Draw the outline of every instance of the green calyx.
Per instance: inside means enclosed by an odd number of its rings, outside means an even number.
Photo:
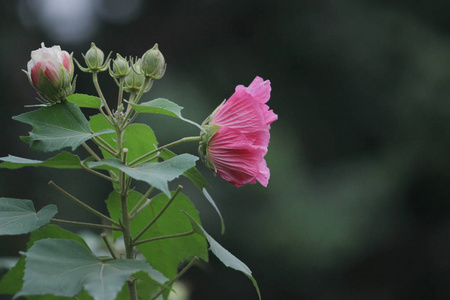
[[[124,91],[130,93],[139,93],[139,92],[145,83],[145,78],[142,74],[141,69],[141,63],[143,62],[139,58],[136,62],[131,64],[131,69],[132,69],[129,74],[125,77],[124,83]],[[153,80],[149,80],[147,85],[144,88],[144,92],[148,92],[149,91],[153,84]]]
[[[164,74],[166,69],[166,65],[165,60],[163,55],[158,48],[158,44],[155,44],[153,48],[147,51],[142,57],[141,71],[143,76],[148,77],[154,79],[158,79],[162,78]]]
[[[202,126],[205,130],[205,132],[202,131],[200,134],[200,138],[201,138],[198,149],[199,155],[204,163],[211,169],[215,172],[217,172],[217,170],[213,163],[210,160],[208,156],[208,151],[209,143],[212,137],[220,130],[221,126],[213,124],[208,124]]]
[[[110,64],[108,67],[109,67],[109,72],[111,76],[118,79],[123,78],[130,74],[132,71],[132,69],[129,64],[127,60],[119,54],[118,53],[116,59],[112,60],[112,69]]]
[[[110,57],[112,52],[110,52],[105,62],[103,51],[97,47],[94,43],[91,43],[91,48],[85,53],[87,54],[83,54],[83,57],[87,66],[87,68],[81,66],[78,61],[75,60],[76,63],[80,70],[84,72],[88,72],[92,73],[97,72],[102,72],[107,70],[109,66]]]

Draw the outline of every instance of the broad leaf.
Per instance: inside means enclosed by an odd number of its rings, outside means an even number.
[[[55,205],[48,205],[44,207],[37,213],[31,200],[8,198],[0,198],[0,235],[15,235],[28,233],[37,229],[49,223],[51,218],[56,215],[57,209]]]
[[[62,101],[64,102],[45,107],[13,117],[16,120],[34,126],[28,137],[21,137],[25,142],[29,143],[32,149],[40,151],[49,152],[61,149],[67,147],[71,147],[73,151],[84,142],[94,136],[114,131],[106,130],[92,134],[90,130],[89,124],[78,106],[71,102],[67,101]]]
[[[124,132],[123,143],[123,147],[128,149],[127,161],[130,162],[157,148],[158,143],[153,131],[148,125],[135,123],[128,126]],[[113,126],[100,114],[90,117],[89,123],[92,130],[96,132],[107,129],[113,129]],[[110,145],[115,150],[117,146],[116,142],[116,133],[112,134],[106,134],[102,136],[102,139]],[[112,158],[113,156],[109,152],[102,150],[103,158]]]
[[[73,169],[77,169],[81,168],[80,164],[80,160],[78,156],[67,152],[62,152],[55,156],[51,158],[44,161],[22,158],[16,156],[10,155],[0,158],[0,160],[5,162],[0,164],[0,168],[15,169],[26,167],[41,167],[58,168]]]
[[[0,294],[4,294],[13,295],[17,293],[22,289],[24,272],[25,268],[25,258],[26,257],[22,256],[14,267],[6,274],[1,278],[0,285]],[[35,242],[42,239],[53,238],[68,239],[77,241],[80,243],[85,244],[84,240],[79,236],[74,234],[55,225],[47,225],[35,231],[30,234],[30,238],[27,244],[27,249],[31,248]],[[77,297],[81,300],[90,299],[93,299],[86,295],[85,295]],[[56,296],[44,296],[54,300],[61,299],[61,297],[57,298]],[[34,297],[26,297],[29,299],[40,299],[40,296],[36,296]],[[66,299],[74,299],[72,298],[63,298]]]
[[[107,159],[96,162],[88,162],[87,165],[91,168],[98,168],[108,170],[112,170],[117,169],[122,171],[134,179],[143,181],[160,190],[169,196],[170,194],[168,186],[168,182],[178,177],[190,168],[194,167],[198,157],[188,154],[182,154],[166,161],[158,163],[145,163],[132,168],[125,165],[117,159]]]
[[[33,246],[25,253],[26,257],[26,265],[23,288],[16,296],[29,295],[40,295],[49,294],[68,297],[75,296],[80,293],[83,287],[96,300],[109,300],[114,299],[124,284],[132,274],[142,271],[147,272],[152,279],[161,284],[167,280],[162,274],[152,268],[149,263],[143,261],[124,259],[102,262],[84,245],[71,240],[57,239],[46,239],[35,242]]]
[[[214,208],[218,214],[221,222],[221,231],[223,235],[225,232],[225,224],[223,218],[219,209],[213,199],[209,194],[206,189],[209,185],[204,178],[197,168],[193,167],[182,174],[186,177],[191,180],[195,186],[199,189]],[[176,156],[176,154],[171,151],[167,149],[165,149],[161,152],[160,157],[165,160],[166,160]]]
[[[174,117],[191,124],[197,127],[201,130],[204,130],[201,126],[193,121],[184,118],[181,114],[182,107],[166,99],[162,98],[157,98],[157,99],[139,104],[135,104],[131,103],[130,104],[136,112],[141,113],[148,113],[161,114],[170,116]]]
[[[259,288],[256,281],[253,277],[251,271],[245,264],[224,248],[207,233],[201,226],[189,213],[185,212],[186,215],[189,219],[195,231],[199,234],[207,239],[209,244],[210,244],[210,248],[214,255],[226,266],[236,270],[244,273],[253,283],[260,299],[261,299]]]
[[[177,268],[180,263],[193,256],[197,256],[205,260],[208,260],[207,246],[205,238],[196,234],[192,234],[188,236],[153,241],[136,246],[139,250],[155,268],[160,271],[169,278],[174,277],[177,273]],[[190,200],[184,195],[179,193],[164,213],[142,236],[139,240],[144,240],[152,238],[188,232],[192,230],[190,222],[186,219],[181,211],[188,211],[198,223],[200,222],[198,212]],[[164,194],[161,194],[151,199],[150,204],[141,211],[131,222],[131,233],[134,237],[143,230],[146,226],[161,210],[168,201],[168,197]],[[120,195],[116,192],[112,192],[106,202],[111,216],[114,220],[119,220],[121,212],[120,207]],[[131,192],[128,199],[130,211],[138,202],[142,196],[139,192]]]
[[[91,108],[100,109],[103,105],[103,104],[100,98],[94,96],[83,94],[73,94],[69,96],[65,99],[76,104],[77,106],[85,108]]]

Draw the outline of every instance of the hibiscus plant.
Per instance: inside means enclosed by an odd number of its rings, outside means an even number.
[[[0,235],[17,235],[30,233],[28,245],[17,263],[0,281],[0,293],[28,299],[91,299],[100,300],[123,299],[167,299],[174,282],[200,260],[208,261],[208,249],[227,266],[244,273],[253,283],[260,299],[258,286],[248,267],[214,240],[202,227],[198,212],[188,197],[181,192],[182,186],[171,189],[168,184],[181,176],[188,178],[199,190],[195,197],[201,196],[211,203],[216,210],[224,227],[220,212],[206,189],[209,185],[196,167],[197,156],[190,154],[178,154],[168,149],[182,143],[197,143],[194,149],[211,170],[236,187],[258,182],[267,187],[270,174],[264,158],[267,152],[270,124],[278,118],[266,104],[270,97],[271,87],[269,81],[258,77],[247,87],[237,86],[234,94],[217,108],[201,125],[181,116],[182,107],[164,98],[141,102],[143,94],[149,92],[154,82],[162,78],[166,70],[165,58],[156,45],[139,59],[125,58],[118,54],[113,60],[93,44],[84,56],[85,66],[73,59],[72,55],[57,46],[47,48],[43,43],[41,48],[32,52],[25,72],[31,84],[37,91],[41,104],[33,105],[30,111],[12,118],[18,121],[31,125],[32,129],[28,136],[20,137],[34,150],[44,152],[60,152],[44,161],[10,155],[1,158],[0,168],[15,169],[26,167],[42,167],[62,169],[83,169],[88,176],[97,176],[112,183],[111,192],[106,200],[107,216],[92,207],[88,199],[79,199],[75,190],[50,180],[49,185],[63,198],[73,202],[99,218],[98,224],[56,218],[57,206],[50,204],[36,211],[32,200],[0,197]],[[156,135],[148,125],[134,122],[139,114],[158,114],[176,118],[191,125],[196,134],[159,147]],[[108,250],[108,255],[99,256],[90,249],[81,237],[58,226],[63,224],[92,228],[102,232],[98,238]],[[82,72],[91,73],[97,96],[75,93],[74,61]],[[103,72],[108,73],[118,86],[118,95],[113,107],[105,98],[99,83],[98,75]],[[135,186],[136,181],[144,182],[148,187],[140,192]],[[85,149],[84,158],[72,153],[80,146]],[[91,116],[87,119],[81,108],[89,112]],[[97,110],[97,114],[92,115],[92,109]]]

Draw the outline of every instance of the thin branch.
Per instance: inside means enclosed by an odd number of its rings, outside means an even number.
[[[200,136],[196,136],[194,137],[185,137],[181,139],[170,143],[155,149],[132,161],[129,165],[132,167],[133,166],[140,162],[140,161],[145,159],[158,152],[166,148],[177,145],[183,143],[189,142],[200,141]]]
[[[48,184],[54,188],[56,190],[62,194],[82,207],[97,216],[119,227],[121,227],[119,223],[110,218],[103,214],[86,204],[67,192],[57,185],[52,181],[51,180]]]
[[[117,258],[113,249],[107,238],[106,234],[104,233],[102,233],[101,236],[109,251],[114,260],[118,259]]]
[[[105,225],[99,224],[90,223],[74,221],[64,220],[53,218],[52,217],[51,222],[56,223],[72,225],[86,227],[101,229],[112,230],[117,231],[121,231],[122,229],[118,227]]]
[[[111,118],[110,123],[114,118],[114,117],[110,109],[102,92],[98,82],[98,75],[97,71],[92,73],[93,77],[93,82],[99,96],[102,101],[105,108],[107,112],[109,117]],[[108,120],[110,119],[108,118],[107,118]]]
[[[148,196],[152,193],[155,188],[154,187],[150,187],[147,191],[129,213],[130,219],[134,219],[134,218],[138,213],[137,211],[142,209],[141,206],[143,203],[147,201]]]
[[[85,170],[104,179],[105,179],[114,183],[118,183],[118,181],[104,174],[89,168],[85,166],[81,163],[80,162],[81,167]]]
[[[157,294],[153,296],[150,300],[155,300],[168,289],[169,285],[170,286],[183,275],[193,266],[195,262],[199,260],[199,258],[195,256],[194,257],[185,268],[184,268],[172,279],[168,282],[164,288],[160,290]]]
[[[145,243],[159,240],[166,239],[181,237],[183,237],[191,235],[196,232],[194,230],[190,230],[192,231],[181,233],[164,236],[157,237],[144,240],[135,242],[134,245],[135,246]]]
[[[180,184],[177,189],[169,200],[166,204],[161,210],[150,222],[138,235],[134,238],[133,243],[136,243],[137,240],[154,224],[160,217],[170,205],[176,197],[180,191],[181,191],[182,187]]]
[[[101,161],[101,158],[85,143],[87,142],[83,142],[82,145],[97,161]]]

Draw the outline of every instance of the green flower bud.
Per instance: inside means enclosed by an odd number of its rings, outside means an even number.
[[[100,72],[104,71],[108,69],[109,63],[109,58],[111,54],[111,52],[106,59],[106,63],[105,60],[103,51],[98,48],[94,43],[91,43],[91,47],[86,53],[83,57],[86,63],[87,67],[87,68],[82,67],[75,59],[75,61],[80,69],[84,72],[89,72],[91,73],[96,72]]]
[[[162,78],[164,74],[166,69],[166,65],[164,57],[158,48],[158,44],[155,44],[153,48],[147,51],[142,57],[142,63],[141,68],[143,76],[152,78],[153,79],[158,79]]]
[[[113,64],[112,71],[110,67],[110,75],[115,78],[123,78],[130,74],[131,70],[131,68],[129,65],[128,61],[119,54],[117,54],[117,59],[113,60]]]
[[[131,72],[125,77],[124,83],[125,83],[124,87],[124,91],[130,93],[138,93],[144,84],[145,83],[145,79],[143,75],[140,74],[142,74],[141,67],[141,59],[138,59],[133,65]],[[147,85],[144,89],[144,93],[145,92],[149,91],[153,83],[153,80],[150,80]]]

